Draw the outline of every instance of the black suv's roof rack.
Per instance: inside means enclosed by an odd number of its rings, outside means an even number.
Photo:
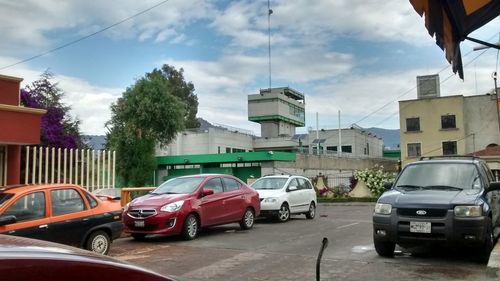
[[[480,159],[479,157],[471,155],[443,155],[439,156],[423,156],[418,160],[424,160],[441,159],[458,159],[475,160]]]

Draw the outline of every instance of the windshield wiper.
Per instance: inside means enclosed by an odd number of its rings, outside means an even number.
[[[423,187],[425,189],[430,189],[447,190],[463,190],[463,188],[453,186],[441,185],[432,185]]]
[[[172,192],[161,192],[159,193],[151,192],[149,193],[153,195],[157,195],[172,194],[178,194],[180,193]]]
[[[415,185],[404,184],[400,185],[397,185],[396,188],[402,187],[403,188],[408,188],[421,189],[422,187],[423,186]]]

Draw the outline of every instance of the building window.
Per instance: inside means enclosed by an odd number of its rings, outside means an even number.
[[[218,147],[218,154],[222,153],[221,152],[221,149],[219,145]]]
[[[420,131],[420,122],[418,117],[414,118],[407,118],[406,121],[406,131],[409,132],[415,132]]]
[[[419,143],[411,143],[407,144],[407,151],[408,157],[420,157],[421,155],[421,144]]]
[[[441,128],[444,129],[452,129],[456,128],[456,120],[455,115],[445,115],[441,116]]]
[[[447,141],[449,142],[444,142],[442,143],[443,155],[457,155],[457,142],[455,141]]]
[[[231,153],[231,148],[230,147],[226,147],[226,153]]]
[[[337,152],[337,146],[328,146],[326,147],[328,152]]]
[[[351,153],[352,153],[352,146],[348,145],[349,146],[343,146],[341,147],[342,151],[342,152]]]

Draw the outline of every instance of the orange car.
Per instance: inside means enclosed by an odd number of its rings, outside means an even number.
[[[121,218],[122,209],[119,202],[100,197],[96,197],[77,185],[61,184],[51,184],[47,185],[21,185],[0,187],[0,233],[45,240],[75,246],[103,254],[107,254],[112,241],[120,236],[123,229]]]

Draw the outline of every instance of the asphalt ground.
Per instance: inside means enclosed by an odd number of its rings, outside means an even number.
[[[308,220],[303,216],[293,216],[288,223],[281,223],[271,220],[258,220],[252,230],[242,231],[236,223],[204,230],[196,240],[185,241],[175,236],[151,236],[144,242],[138,242],[129,237],[118,239],[113,243],[110,255],[164,274],[172,275],[180,280],[191,280],[195,281],[208,280],[315,280],[316,261],[323,237],[328,238],[329,244],[323,254],[321,266],[321,280],[500,280],[500,267],[495,267],[493,263],[500,255],[500,246],[497,245],[490,259],[491,266],[474,262],[471,253],[460,249],[439,248],[406,250],[397,248],[394,258],[382,258],[377,255],[373,246],[371,217],[373,209],[373,203],[356,203],[352,204],[319,204],[317,216],[314,220]]]

